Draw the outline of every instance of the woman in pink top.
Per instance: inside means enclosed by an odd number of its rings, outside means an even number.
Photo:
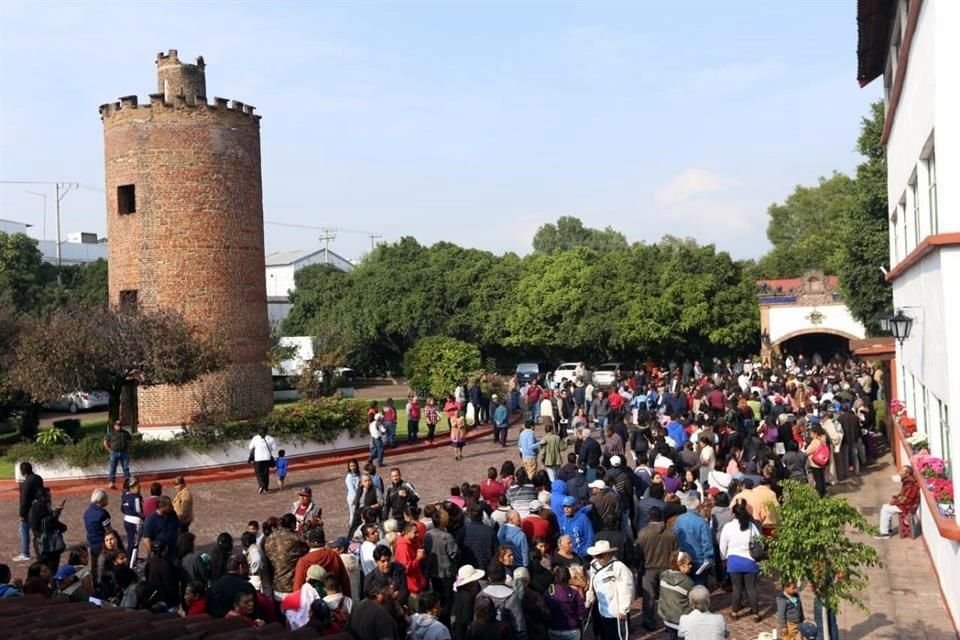
[[[462,451],[465,444],[465,419],[462,411],[459,411],[455,417],[451,420],[450,440],[451,444],[455,449],[455,461],[462,460]]]

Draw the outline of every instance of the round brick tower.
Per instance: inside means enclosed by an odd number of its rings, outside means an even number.
[[[200,409],[221,407],[237,418],[268,412],[272,407],[271,373],[266,363],[269,340],[266,300],[259,119],[250,105],[218,98],[207,104],[203,58],[194,65],[181,63],[175,49],[157,56],[158,93],[149,95],[150,104],[139,104],[136,95],[99,107],[104,127],[107,221],[109,244],[109,296],[112,304],[138,303],[145,308],[174,308],[200,329],[224,337],[230,363],[226,369],[183,387],[144,387],[138,391],[139,423],[143,428],[179,426]]]

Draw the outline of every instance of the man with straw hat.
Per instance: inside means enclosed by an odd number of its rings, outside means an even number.
[[[629,636],[628,623],[629,613],[634,594],[634,580],[632,572],[626,565],[615,558],[616,547],[611,547],[608,540],[599,540],[586,551],[591,558],[589,587],[586,597],[586,604],[596,616],[595,621],[595,633],[598,640],[626,640]]]

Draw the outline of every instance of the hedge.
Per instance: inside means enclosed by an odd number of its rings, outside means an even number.
[[[245,421],[223,421],[207,417],[197,418],[172,440],[144,440],[138,433],[131,444],[131,457],[141,460],[180,456],[186,450],[204,452],[218,445],[225,446],[234,443],[245,443],[264,426],[277,440],[303,442],[312,441],[322,443],[333,441],[345,431],[353,436],[366,430],[366,401],[354,399],[320,398],[274,409],[270,414]],[[101,436],[89,436],[74,444],[41,445],[34,442],[18,444],[9,448],[6,456],[10,461],[27,460],[33,462],[45,462],[59,460],[73,466],[84,467],[103,464],[105,457]]]

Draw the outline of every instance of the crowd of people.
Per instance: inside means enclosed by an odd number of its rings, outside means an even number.
[[[698,362],[638,367],[607,388],[594,389],[585,366],[568,379],[511,383],[507,396],[473,415],[493,422],[496,443],[519,450],[480,478],[451,477],[449,495],[427,502],[398,467],[382,474],[382,451],[396,442],[396,413],[370,407],[371,456],[349,462],[344,476],[347,517],[341,522],[324,522],[322,506],[306,486],[282,516],[250,521],[246,530],[220,533],[211,552],[202,552],[190,530],[194,508],[185,479],[178,477],[173,498],[155,483],[143,499],[136,477],[126,478],[120,504],[123,526],[109,514],[109,493],[94,490],[84,517],[87,543],[66,547],[58,510],[42,480],[24,462],[20,512],[35,545],[24,544],[23,556],[36,555],[17,591],[85,600],[92,596],[106,605],[150,610],[164,615],[238,617],[253,627],[278,622],[292,629],[311,627],[323,635],[364,640],[524,639],[577,640],[588,630],[600,640],[624,640],[630,636],[633,605],[639,599],[639,626],[689,640],[724,638],[729,620],[710,610],[711,589],[727,588],[732,594],[731,617],[765,615],[758,606],[760,538],[774,534],[783,479],[809,481],[825,496],[829,485],[859,473],[875,457],[874,401],[882,391],[882,373],[856,361],[796,358],[770,366],[748,360],[713,364],[708,374]],[[798,596],[801,586],[786,579],[777,586],[775,624],[783,638],[817,637]],[[407,416],[425,417],[430,441],[442,412],[448,413],[456,461],[461,457],[468,390],[458,389],[439,409],[434,401]],[[260,492],[269,490],[269,471],[277,462],[276,442],[263,432],[250,444]],[[509,411],[525,411],[516,438],[510,438]]]

